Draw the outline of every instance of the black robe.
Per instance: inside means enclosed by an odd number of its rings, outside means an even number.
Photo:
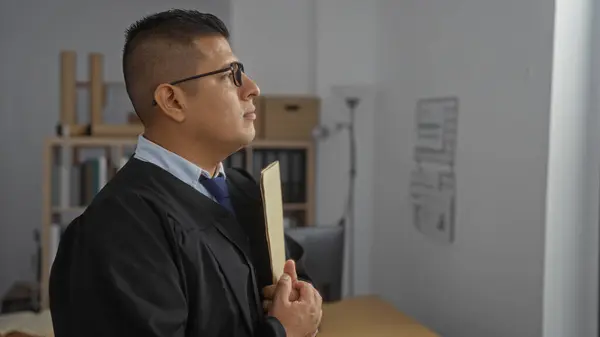
[[[265,316],[262,307],[262,288],[272,283],[260,189],[255,180],[244,170],[230,169],[226,171],[230,194],[236,213],[235,217],[221,206],[158,166],[132,158],[98,194],[82,215],[70,224],[63,235],[51,271],[49,290],[51,313],[56,337],[123,337],[139,336],[150,337],[285,336],[285,331],[277,318]],[[296,260],[299,278],[308,280],[300,256],[291,256],[287,257]],[[286,236],[286,245],[299,246]]]

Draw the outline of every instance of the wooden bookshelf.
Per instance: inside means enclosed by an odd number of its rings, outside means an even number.
[[[63,230],[71,221],[85,210],[86,205],[73,200],[73,193],[79,194],[84,185],[74,186],[82,179],[73,179],[73,172],[82,168],[82,163],[86,160],[83,152],[90,150],[95,154],[107,159],[101,163],[105,168],[101,170],[105,176],[95,187],[101,188],[123,164],[121,160],[129,157],[135,148],[138,137],[109,137],[77,136],[75,137],[54,137],[46,140],[43,153],[43,182],[42,186],[43,200],[43,217],[41,234],[40,293],[40,304],[43,309],[48,308],[48,283],[50,270],[57,243]],[[223,165],[242,167],[259,179],[260,169],[278,159],[282,168],[282,183],[284,198],[284,216],[289,227],[314,225],[315,209],[315,156],[314,145],[312,141],[256,140],[249,146],[239,151],[225,161]],[[300,173],[295,174],[294,187],[287,178],[292,176],[285,168],[294,166]],[[289,153],[291,159],[286,160],[285,155]],[[232,160],[237,158],[237,164]]]

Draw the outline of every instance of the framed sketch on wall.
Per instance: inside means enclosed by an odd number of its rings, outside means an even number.
[[[416,105],[414,148],[414,167],[410,179],[410,193],[413,224],[415,228],[426,236],[434,239],[439,242],[451,243],[455,238],[456,176],[454,170],[456,147],[458,116],[458,98],[452,97],[445,98],[431,98],[419,100]]]

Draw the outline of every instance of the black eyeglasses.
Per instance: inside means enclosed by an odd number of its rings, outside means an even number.
[[[168,84],[175,85],[184,82],[204,77],[217,74],[223,73],[229,71],[233,72],[232,73],[234,84],[239,88],[242,84],[242,75],[244,72],[244,67],[242,63],[238,62],[232,62],[228,67],[206,73],[201,74],[170,82]],[[151,105],[156,105],[157,103],[154,99]]]

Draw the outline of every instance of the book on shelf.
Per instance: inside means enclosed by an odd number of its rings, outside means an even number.
[[[86,159],[79,167],[80,173],[80,187],[81,185],[80,194],[81,192],[79,205],[86,205],[90,203],[98,192],[104,187],[108,180],[109,170],[106,156],[97,156],[99,157]]]
[[[108,182],[127,162],[130,158],[130,155],[124,155],[119,158],[110,155],[102,154],[96,154],[92,153],[88,153],[80,154],[80,158],[74,163],[68,167],[67,174],[63,174],[65,169],[59,162],[55,162],[52,167],[51,182],[52,189],[51,194],[51,204],[53,209],[65,211],[71,209],[76,209],[84,207],[90,203],[94,197]],[[62,181],[63,176],[69,181]]]
[[[119,158],[105,151],[96,152],[91,151],[79,154],[78,158],[68,169],[68,182],[64,183],[60,180],[64,175],[61,171],[60,163],[54,164],[52,178],[52,207],[56,214],[52,221],[65,226],[88,206],[95,196],[126,163],[131,157],[131,153],[125,153]],[[226,167],[236,167],[248,169],[258,182],[261,170],[275,161],[279,161],[280,165],[283,203],[289,206],[285,209],[286,227],[293,227],[300,226],[305,223],[304,218],[308,201],[306,186],[307,172],[307,152],[302,149],[256,148],[249,152],[241,150],[233,154],[222,163]],[[248,153],[252,153],[252,158],[247,158]],[[251,162],[251,167],[247,165]]]
[[[233,168],[245,168],[246,166],[247,159],[246,157],[247,155],[245,150],[241,150],[239,151],[234,153],[225,159],[222,163],[224,167]]]
[[[307,203],[306,188],[306,151],[295,149],[291,150],[285,149],[254,149],[252,162],[253,164],[251,174],[257,179],[259,179],[261,170],[275,161],[279,161],[281,170],[282,195],[284,203]]]
[[[60,224],[56,223],[52,223],[50,231],[50,245],[49,249],[50,259],[51,264],[52,264],[57,253],[60,241],[64,233],[65,227]]]
[[[303,226],[306,222],[305,219],[308,200],[306,193],[307,175],[307,154],[305,150],[299,149],[261,148],[252,150],[252,164],[250,172],[258,182],[262,169],[268,166],[275,161],[279,161],[281,181],[282,197],[284,204],[298,206],[298,208],[284,208],[284,228]]]

